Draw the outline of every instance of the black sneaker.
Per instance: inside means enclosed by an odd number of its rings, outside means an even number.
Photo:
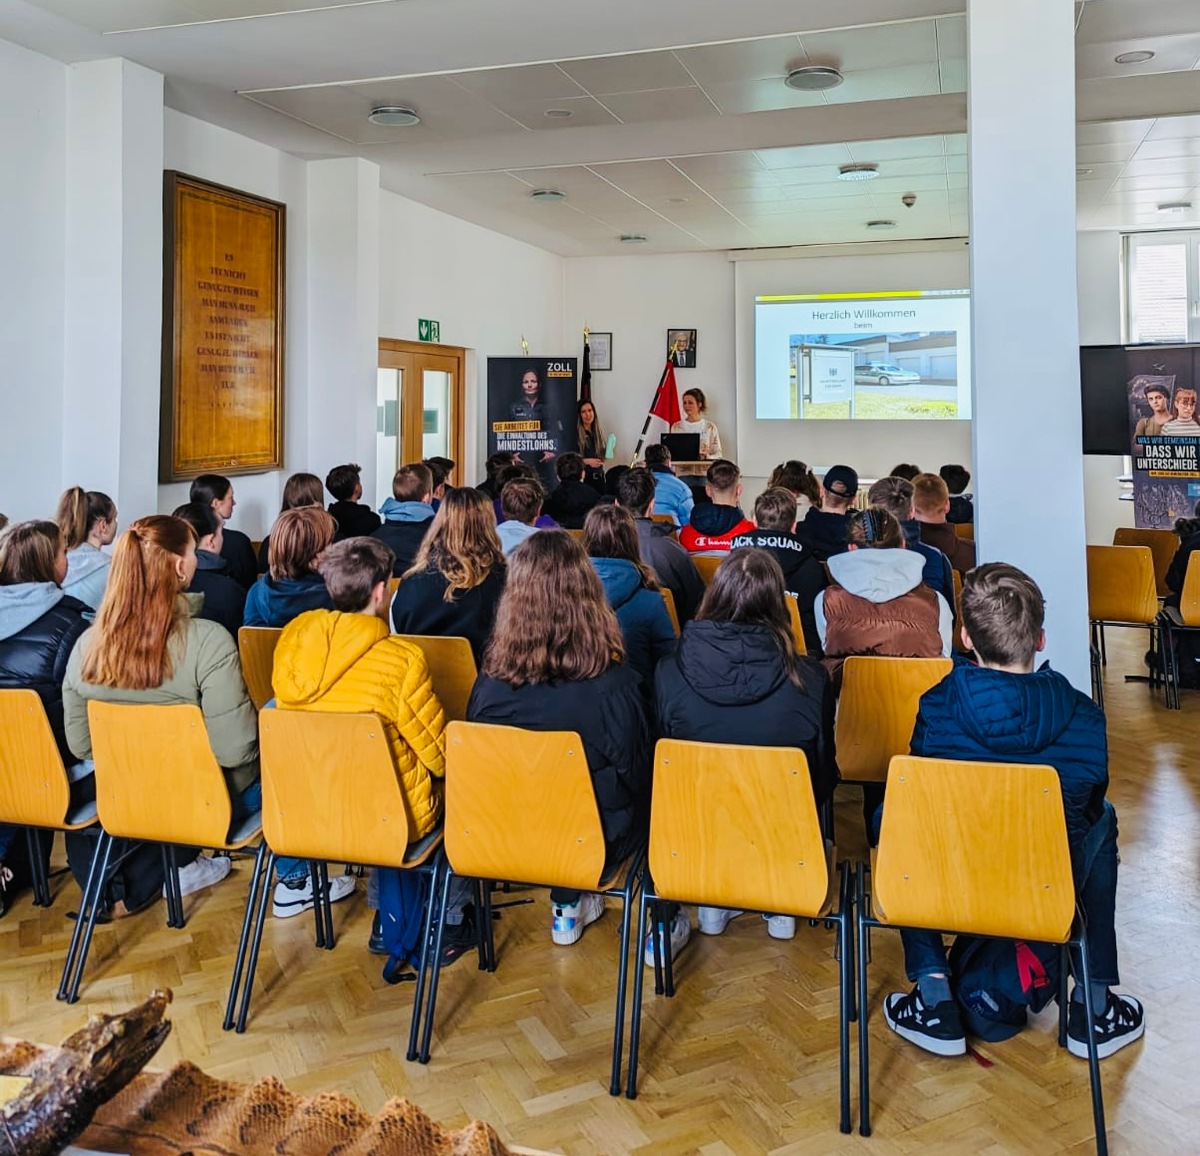
[[[917,987],[909,993],[893,992],[885,999],[883,1009],[884,1017],[889,1027],[904,1039],[932,1053],[943,1056],[963,1055],[966,1051],[966,1040],[957,1007],[953,1000],[943,1001],[929,1009],[923,1002]]]
[[[380,913],[375,911],[368,943],[368,951],[373,954],[380,955],[387,955],[388,951],[384,943],[382,921]]]
[[[1094,1019],[1098,1058],[1106,1058],[1144,1035],[1144,1012],[1140,1001],[1130,996],[1117,994],[1109,990],[1106,1007]],[[1072,1055],[1086,1059],[1088,1055],[1085,1007],[1082,1002],[1072,1000],[1069,1005],[1068,1017],[1067,1048]]]

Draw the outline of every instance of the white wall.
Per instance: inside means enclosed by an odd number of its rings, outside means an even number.
[[[60,63],[0,40],[0,141],[4,150],[0,171],[0,363],[0,411],[3,415],[3,449],[0,453],[0,511],[14,520],[51,517],[62,486],[63,455],[60,431],[63,423],[66,149],[66,67]]]

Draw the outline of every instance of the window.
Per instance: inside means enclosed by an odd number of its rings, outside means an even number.
[[[1128,323],[1129,340],[1133,343],[1177,343],[1200,342],[1200,232],[1170,232],[1131,235],[1126,238]]]

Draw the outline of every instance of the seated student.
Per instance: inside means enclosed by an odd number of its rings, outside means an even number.
[[[430,504],[435,513],[439,505],[456,465],[452,459],[440,456],[424,459],[424,464],[429,468],[432,476],[432,495]]]
[[[499,452],[489,456],[485,464],[486,479],[475,487],[482,492],[492,501],[498,500],[501,487],[499,480],[500,473],[506,468],[512,465],[518,460],[512,452]]]
[[[325,479],[325,487],[335,500],[327,509],[339,526],[334,541],[340,541],[353,537],[371,535],[380,525],[380,517],[369,506],[360,502],[363,492],[361,481],[361,467],[355,462],[336,466],[330,470]]]
[[[462,636],[469,640],[478,665],[491,634],[507,571],[489,499],[477,489],[453,488],[448,489],[411,569],[406,572],[392,602],[391,617],[395,633],[419,635]]]
[[[246,598],[243,625],[251,626],[283,627],[302,612],[315,609],[333,609],[329,593],[317,569],[322,553],[332,543],[336,528],[333,518],[319,505],[286,510],[276,522],[271,536],[269,573],[252,587]]]
[[[1044,599],[1036,583],[1016,567],[993,562],[974,569],[965,579],[962,597],[962,640],[980,665],[959,663],[945,679],[922,697],[911,745],[914,756],[1049,765],[1059,773],[1076,894],[1087,924],[1098,1052],[1102,1059],[1143,1036],[1143,1008],[1138,1000],[1111,991],[1119,981],[1114,919],[1118,861],[1116,813],[1105,797],[1108,781],[1108,758],[1104,712],[1046,663],[1035,670],[1036,654],[1045,648]],[[902,934],[908,978],[916,984],[911,993],[894,992],[884,1000],[884,1017],[900,1036],[937,1055],[962,1055],[967,1046],[941,934],[907,930]],[[1068,1011],[1067,1049],[1078,1058],[1088,1055],[1082,986],[1076,983]]]
[[[256,714],[245,689],[236,645],[224,627],[191,616],[196,597],[184,595],[196,567],[194,531],[180,518],[155,515],[135,521],[116,543],[108,589],[93,626],[79,640],[68,661],[63,687],[65,733],[69,747],[79,761],[93,756],[87,704],[92,700],[129,704],[197,704],[202,710],[212,753],[224,772],[236,816],[246,810],[242,800],[258,782],[258,734]],[[114,918],[140,910],[158,897],[164,886],[160,848],[147,845],[136,848],[111,877],[103,898],[105,914]],[[180,890],[185,895],[220,881],[231,871],[229,857],[206,857],[194,848],[171,848],[179,867]],[[95,833],[79,832],[67,834],[68,863],[82,888],[97,844]],[[113,851],[120,861],[127,848],[119,841]]]
[[[545,499],[545,510],[560,526],[570,529],[582,529],[587,513],[600,501],[601,495],[597,489],[583,480],[585,471],[584,460],[580,453],[563,453],[556,459],[555,466],[558,484]]]
[[[101,492],[87,492],[77,486],[66,490],[60,498],[55,519],[66,541],[68,568],[66,579],[62,584],[63,591],[84,603],[93,612],[98,610],[105,591],[111,559],[101,548],[113,542],[117,529],[117,509],[111,498]]]
[[[616,614],[625,645],[626,661],[650,689],[656,664],[676,646],[676,636],[656,579],[649,567],[642,562],[634,520],[630,512],[614,504],[593,508],[585,521],[582,543],[602,583],[606,598]]]
[[[616,504],[620,480],[623,476],[630,471],[631,467],[623,464],[619,464],[609,468],[604,475],[604,492],[600,500],[604,504]]]
[[[1194,509],[1194,517],[1177,519],[1173,529],[1180,539],[1180,544],[1167,570],[1165,581],[1170,592],[1164,601],[1166,606],[1179,608],[1189,562],[1193,554],[1200,549],[1200,501]],[[1174,637],[1180,686],[1195,689],[1200,685],[1200,649],[1194,633],[1180,630]]]
[[[653,476],[646,468],[626,470],[617,483],[617,503],[633,515],[641,559],[653,570],[661,586],[671,590],[675,602],[677,617],[681,623],[694,617],[704,593],[704,584],[687,551],[674,539],[669,525],[651,519],[648,514],[655,500],[655,484]]]
[[[906,548],[920,554],[924,560],[922,582],[943,596],[952,607],[954,597],[953,574],[949,559],[938,549],[920,541],[920,524],[913,516],[913,487],[911,482],[899,477],[881,478],[871,486],[868,495],[869,504],[882,506],[898,520],[904,535]]]
[[[912,481],[923,472],[918,465],[910,463],[899,463],[889,471],[889,476],[899,477],[905,480]]]
[[[394,475],[392,485],[393,497],[386,499],[380,509],[384,519],[383,524],[371,534],[391,549],[395,558],[394,576],[399,577],[411,567],[423,541],[431,526],[435,513],[432,503],[434,486],[432,470],[425,463],[413,463],[399,468]]]
[[[797,499],[797,520],[802,521],[810,508],[819,507],[821,502],[820,484],[811,470],[804,462],[792,459],[780,464],[772,472],[767,484],[767,489],[779,487],[789,490]]]
[[[503,552],[506,557],[531,536],[539,530],[538,522],[542,512],[545,493],[541,483],[532,476],[518,476],[505,484],[501,492],[500,502],[503,519],[496,528]]]
[[[222,520],[222,540],[220,554],[227,564],[229,574],[244,590],[248,590],[258,578],[257,560],[250,538],[242,532],[231,528],[228,524],[236,504],[232,483],[224,476],[213,474],[203,474],[192,481],[189,494],[189,503],[200,502],[210,507]]]
[[[635,672],[625,663],[622,633],[595,571],[579,543],[562,531],[537,534],[512,556],[509,581],[500,604],[494,634],[466,711],[471,721],[542,731],[573,730],[580,736],[596,796],[610,867],[621,861],[645,832],[648,819],[652,749],[645,696]],[[585,927],[603,914],[604,896],[557,888],[551,890],[552,941],[567,946],[579,941]]]
[[[813,612],[815,598],[828,584],[825,569],[795,532],[797,519],[798,504],[792,492],[784,487],[773,487],[764,491],[756,501],[754,511],[756,528],[735,537],[732,542],[732,550],[748,547],[762,548],[773,556],[783,572],[785,591],[796,600],[808,654],[815,658],[821,658],[821,646]]]
[[[726,459],[716,459],[707,467],[705,491],[711,501],[694,506],[688,524],[680,530],[680,542],[689,553],[714,555],[728,552],[735,536],[754,530],[753,524],[746,519],[739,505],[742,490],[740,470],[734,463]]]
[[[538,483],[544,501],[546,491],[537,471],[531,466],[520,460],[501,470],[497,480],[497,496],[493,504],[494,515],[497,525],[502,524],[508,517],[503,511],[500,498],[504,488],[510,482],[516,480],[532,480]],[[534,523],[537,529],[550,528],[557,528],[558,523],[546,513],[540,511]]]
[[[220,517],[211,505],[200,502],[190,502],[177,508],[172,515],[189,522],[197,538],[196,556],[197,566],[188,591],[203,596],[203,603],[195,617],[218,623],[226,628],[236,641],[238,629],[244,624],[246,592],[229,574],[227,564],[221,554],[223,528]]]
[[[654,514],[669,515],[677,529],[688,523],[695,501],[691,488],[674,474],[671,464],[670,450],[664,445],[650,445],[645,448],[643,456],[646,469],[652,474],[655,483]]]
[[[846,550],[848,520],[857,494],[858,476],[854,469],[845,465],[835,465],[828,470],[822,480],[820,504],[809,509],[797,532],[818,560],[823,561]]]
[[[947,486],[950,497],[950,508],[947,514],[947,521],[954,524],[971,524],[974,520],[974,513],[972,495],[964,492],[970,483],[971,475],[961,464],[947,464],[940,467],[939,474]]]
[[[323,507],[323,490],[321,480],[311,473],[300,472],[292,475],[285,481],[281,505],[281,515],[290,510],[312,506]],[[257,560],[258,574],[266,574],[269,567],[270,532],[260,544]]]
[[[898,521],[881,506],[873,506],[851,514],[846,552],[832,556],[828,562],[833,584],[817,595],[813,609],[827,667],[839,688],[842,660],[851,655],[878,655],[894,657],[950,657],[952,644],[952,612],[947,600],[922,583],[923,557],[907,549]]]
[[[381,721],[408,806],[411,828],[398,836],[412,843],[435,828],[442,812],[442,794],[432,781],[444,776],[444,713],[435,695],[426,660],[419,647],[390,634],[386,618],[388,587],[394,561],[391,550],[378,539],[362,537],[333,544],[320,559],[320,571],[335,609],[310,611],[297,617],[283,630],[275,654],[273,684],[278,709],[375,714]],[[298,914],[312,904],[311,878],[303,860],[290,860],[280,867],[274,906],[275,915]],[[331,878],[331,899],[340,899],[354,889],[352,877]]]
[[[685,625],[677,650],[658,665],[655,678],[658,725],[662,736],[703,742],[800,747],[806,754],[818,808],[830,796],[836,779],[832,757],[834,702],[826,672],[816,660],[796,655],[781,568],[769,552],[752,546],[733,551],[718,567],[695,620]],[[700,931],[717,936],[738,912],[700,907]],[[795,919],[789,915],[768,916],[768,933],[775,938],[791,939],[795,934]],[[672,952],[688,940],[688,917],[680,911],[672,920]],[[653,967],[653,950],[647,938],[646,962]]]
[[[95,798],[94,780],[85,764],[78,764],[67,743],[64,729],[62,680],[74,644],[89,626],[90,608],[60,588],[67,572],[66,542],[56,522],[30,521],[11,525],[0,536],[0,689],[32,689],[40,698],[57,745],[71,780],[71,802],[76,806]],[[19,828],[0,825],[0,917],[18,890],[32,882],[26,837]],[[48,862],[51,840],[49,832],[40,841],[43,862]]]
[[[953,568],[964,575],[976,565],[975,542],[960,537],[946,518],[951,504],[946,483],[936,474],[921,474],[913,481],[914,493],[913,502],[914,514],[920,525],[921,541],[942,551],[949,559]]]

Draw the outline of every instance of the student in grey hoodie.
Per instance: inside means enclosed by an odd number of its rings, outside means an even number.
[[[432,470],[422,462],[402,466],[394,475],[392,486],[394,496],[384,501],[379,510],[384,519],[383,524],[370,535],[390,547],[395,557],[392,576],[400,577],[411,567],[430,527],[435,513],[432,503],[434,484]]]
[[[87,606],[60,589],[68,567],[65,541],[56,523],[45,521],[31,521],[13,525],[0,538],[0,689],[31,689],[39,695],[67,770],[76,783],[72,789],[72,803],[81,803],[95,796],[87,764],[78,764],[66,742],[63,717],[62,684],[68,660],[75,643],[88,626]],[[16,887],[28,881],[27,845],[16,828],[0,826],[0,916]],[[47,856],[51,840],[43,840]]]
[[[64,492],[60,499],[55,519],[66,541],[68,571],[63,587],[66,592],[81,601],[93,612],[99,608],[107,583],[110,558],[101,548],[111,545],[117,532],[117,508],[110,497],[100,492],[86,492],[80,487],[73,487]]]
[[[506,483],[501,492],[500,502],[504,520],[497,525],[497,534],[501,542],[503,552],[506,557],[540,528],[536,524],[541,514],[545,491],[540,482],[534,477],[518,477]]]

